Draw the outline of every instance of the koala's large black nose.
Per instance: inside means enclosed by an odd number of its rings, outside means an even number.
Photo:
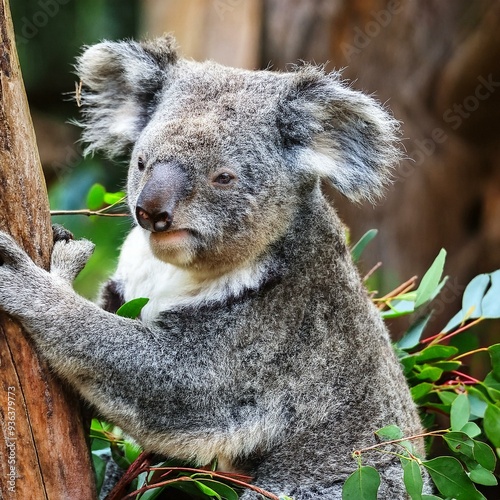
[[[168,212],[161,212],[157,214],[152,214],[148,212],[143,208],[141,206],[137,206],[136,211],[136,216],[139,223],[142,227],[150,231],[155,232],[159,232],[164,231],[169,229],[172,223],[172,215]]]
[[[149,177],[137,200],[135,212],[138,224],[145,229],[152,232],[160,232],[168,230],[171,226],[174,220],[174,213],[178,203],[189,192],[188,179],[185,171],[178,163],[160,163],[153,165],[149,173]]]

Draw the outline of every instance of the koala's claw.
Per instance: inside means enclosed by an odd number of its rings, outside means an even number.
[[[72,233],[60,224],[52,224],[53,240],[54,244],[55,243],[59,241],[63,241],[67,242],[74,239],[74,237]]]

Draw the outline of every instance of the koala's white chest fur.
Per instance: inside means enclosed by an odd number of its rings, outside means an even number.
[[[210,279],[199,279],[195,272],[191,272],[161,261],[153,255],[148,241],[150,233],[136,226],[130,233],[123,244],[118,266],[113,279],[121,283],[125,301],[141,297],[148,298],[149,302],[143,309],[141,313],[141,320],[146,323],[154,321],[162,311],[166,311],[181,306],[193,306],[208,302],[220,302],[237,295],[250,288],[257,288],[262,279],[262,274],[261,266],[254,264],[239,268],[216,278]]]

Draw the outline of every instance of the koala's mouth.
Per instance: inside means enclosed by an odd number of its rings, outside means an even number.
[[[157,232],[151,232],[150,237],[152,241],[156,242],[167,243],[167,242],[173,244],[178,243],[182,243],[190,239],[194,236],[193,231],[186,229],[172,229],[167,231]]]

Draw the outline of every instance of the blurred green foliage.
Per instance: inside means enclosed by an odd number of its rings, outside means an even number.
[[[73,73],[73,64],[83,45],[93,44],[103,39],[131,38],[136,36],[139,22],[140,1],[134,0],[11,0],[11,8],[16,36],[16,43],[28,97],[32,111],[57,120],[63,123],[78,118],[78,107],[68,94],[74,91],[77,78]],[[64,163],[58,166],[55,177],[48,186],[51,209],[64,210],[84,208],[88,190],[96,182],[102,183],[110,191],[116,191],[123,188],[126,172],[125,168],[98,158],[83,158],[82,147],[78,143],[67,147]],[[100,284],[109,274],[114,266],[120,243],[131,224],[126,218],[86,217],[79,215],[75,216],[54,217],[53,222],[62,224],[74,233],[77,238],[85,237],[96,243],[96,250],[89,263],[76,281],[75,286],[80,293],[90,298],[94,297]]]

